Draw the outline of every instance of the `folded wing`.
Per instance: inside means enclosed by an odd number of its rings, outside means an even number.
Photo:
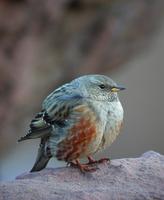
[[[42,108],[43,108],[41,112],[39,112],[31,122],[30,124],[30,128],[27,134],[23,137],[22,137],[18,140],[19,142],[25,140],[30,139],[41,138],[50,136],[51,132],[53,129],[53,125],[63,126],[73,106],[80,104],[82,97],[79,95],[72,95],[72,96],[67,94],[65,95],[58,94],[58,95],[55,93],[53,93],[50,95],[44,100]]]

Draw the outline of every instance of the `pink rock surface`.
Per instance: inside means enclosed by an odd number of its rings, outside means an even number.
[[[30,200],[34,199],[43,200],[41,199],[48,200],[70,200],[74,199],[87,200],[104,200],[108,199],[113,200],[134,200],[132,199],[142,200],[147,199],[145,200],[153,199],[164,200],[164,156],[152,151],[144,153],[140,158],[128,158],[122,159],[112,160],[110,164],[103,164],[99,165],[99,170],[93,173],[88,173],[84,174],[80,173],[78,169],[68,167],[53,169],[45,169],[39,172],[31,173],[27,173],[20,175],[13,181],[0,183],[0,200]]]

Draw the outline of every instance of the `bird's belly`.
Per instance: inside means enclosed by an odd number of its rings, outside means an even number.
[[[75,159],[80,158],[87,156],[96,152],[101,148],[103,148],[110,145],[114,140],[118,134],[122,123],[122,115],[121,115],[115,119],[115,111],[113,114],[114,117],[113,120],[109,119],[109,123],[107,124],[106,122],[108,117],[108,113],[106,109],[102,109],[102,105],[100,103],[99,110],[96,112],[99,113],[99,117],[92,112],[88,111],[85,116],[84,114],[81,118],[70,130],[66,130],[65,128],[59,130],[54,132],[56,132],[49,140],[49,144],[52,154],[53,155],[59,160],[64,160],[68,162]],[[60,133],[58,138],[58,133]]]
[[[105,132],[103,136],[102,141],[100,145],[100,149],[103,149],[111,145],[114,141],[120,132],[123,122],[122,124],[122,120],[117,122],[116,121],[115,125],[108,127],[108,131]]]
[[[56,158],[59,160],[64,160],[68,162],[75,159],[84,157],[90,154],[95,152],[99,146],[100,143],[102,138],[103,132],[100,127],[102,127],[99,122],[95,113],[95,112],[83,106],[80,106],[75,109],[78,111],[83,109],[83,115],[80,115],[80,116],[77,121],[75,120],[67,129],[63,129],[64,133],[65,131],[65,136],[63,135],[64,137],[59,137],[59,140],[57,140],[56,136],[52,137],[52,140],[50,137],[50,146],[51,150]],[[60,136],[62,131],[58,131],[60,132]]]
[[[90,142],[85,150],[86,151],[81,152],[80,156],[78,157],[82,158],[90,155],[96,152],[97,152],[98,149],[102,139],[103,133],[102,131],[97,131],[97,134],[96,132],[95,136],[94,140],[93,140]]]

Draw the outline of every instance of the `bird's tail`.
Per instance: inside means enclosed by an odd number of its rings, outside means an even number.
[[[45,144],[41,142],[40,146],[38,150],[38,154],[34,165],[30,172],[40,171],[41,170],[45,168],[48,162],[52,156],[49,152],[49,156],[46,152],[45,154]]]
[[[45,168],[50,158],[49,157],[41,156],[36,160],[36,161],[33,167],[30,171],[31,172],[39,171]]]

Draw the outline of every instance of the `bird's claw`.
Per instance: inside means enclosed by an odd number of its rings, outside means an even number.
[[[110,162],[110,159],[108,158],[103,158],[98,160],[94,160],[92,157],[88,156],[88,158],[89,162],[87,163],[88,165],[97,164],[105,163]]]
[[[77,168],[83,173],[88,172],[94,172],[98,169],[100,169],[96,166],[92,166],[87,164],[80,164],[79,162],[73,163],[75,162],[71,162],[68,164],[72,167]]]

